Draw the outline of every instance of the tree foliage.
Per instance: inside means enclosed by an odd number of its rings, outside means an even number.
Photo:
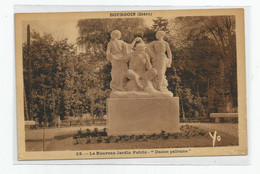
[[[154,40],[156,31],[162,30],[167,33],[166,39],[169,44],[172,51],[173,57],[172,67],[167,69],[166,75],[169,83],[168,89],[180,98],[180,117],[185,118],[207,117],[211,112],[228,112],[227,106],[237,107],[236,45],[235,24],[235,20],[233,16],[215,16],[211,17],[176,17],[171,19],[167,19],[160,17],[153,20],[154,24],[150,27],[145,26],[144,20],[139,18],[119,19],[85,19],[79,20],[77,25],[79,34],[77,41],[77,45],[69,44],[66,39],[60,40],[56,40],[49,34],[45,34],[41,35],[36,32],[31,32],[31,38],[30,55],[32,63],[32,79],[31,88],[32,102],[31,110],[34,118],[38,118],[40,122],[44,122],[55,120],[56,116],[61,116],[61,119],[70,116],[80,116],[85,113],[91,113],[92,116],[102,116],[106,114],[106,100],[110,93],[109,84],[111,80],[110,72],[112,67],[107,60],[105,54],[107,44],[110,39],[110,32],[116,29],[122,31],[122,38],[126,43],[131,43],[136,36],[142,37],[145,42],[148,43]],[[27,46],[25,42],[23,45],[23,63],[25,92],[28,96],[28,65]]]
[[[237,107],[237,86],[236,51],[235,20],[233,16],[213,16],[211,17],[178,17],[171,20],[170,29],[170,37],[175,38],[169,40],[171,46],[175,56],[174,62],[177,72],[181,79],[184,87],[190,88],[192,92],[195,96],[199,96],[208,113],[213,112],[228,112],[229,108],[227,106]]]

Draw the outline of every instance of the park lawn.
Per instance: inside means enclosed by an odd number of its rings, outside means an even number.
[[[76,144],[76,140],[73,139],[72,136],[80,128],[68,128],[60,129],[57,134],[57,129],[46,130],[47,135],[52,133],[56,135],[62,135],[66,134],[70,136],[65,136],[61,138],[53,138],[55,139],[45,141],[44,151],[52,151],[75,150],[97,150],[120,149],[141,149],[164,148],[174,148],[197,147],[212,147],[212,139],[208,133],[210,130],[213,135],[214,130],[217,130],[217,135],[221,135],[221,142],[216,141],[216,146],[234,146],[238,145],[238,133],[237,124],[216,124],[212,123],[210,124],[200,123],[190,124],[190,125],[201,128],[207,132],[204,136],[197,136],[188,138],[168,139],[166,140],[162,139],[152,140],[148,140],[145,142],[136,141],[130,142],[105,143],[85,144],[85,140],[82,144]],[[42,138],[41,141],[26,141],[26,151],[42,151],[43,147]],[[30,134],[30,138],[37,139],[42,137],[42,130],[31,130],[28,132],[35,132]]]
[[[43,151],[43,142],[26,142],[26,151]],[[48,146],[53,142],[49,140],[47,141],[45,141],[44,146],[44,151],[46,151]]]
[[[133,142],[129,142],[107,143],[102,143],[86,144],[84,143],[80,144],[76,144],[76,141],[71,137],[60,140],[55,140],[50,144],[46,150],[48,151],[52,151],[75,150],[99,150],[132,149],[143,149],[166,148],[174,148],[197,147],[212,147],[212,139],[209,135],[208,133],[204,136],[193,137],[189,138],[185,139],[186,138],[178,139],[172,139],[164,140],[160,139],[156,140],[149,140],[145,142],[139,142],[137,141]],[[221,141],[216,141],[216,146],[234,146],[238,145],[238,138],[229,134],[221,133]]]

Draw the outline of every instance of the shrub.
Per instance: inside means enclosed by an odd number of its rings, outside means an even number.
[[[155,140],[159,139],[163,140],[174,139],[189,138],[199,136],[203,136],[207,133],[203,130],[196,127],[192,126],[185,124],[187,125],[182,125],[180,128],[180,132],[174,133],[167,133],[166,131],[162,130],[160,134],[152,133],[154,134],[146,135],[145,134],[139,135],[134,135],[136,134],[129,135],[109,136],[107,136],[106,128],[100,131],[96,128],[94,130],[86,129],[86,132],[84,132],[80,129],[77,133],[73,135],[73,139],[77,140],[76,141],[76,144],[81,144],[86,137],[85,143],[86,141],[86,144],[95,143],[117,143],[130,141],[134,141],[145,142],[149,140]]]

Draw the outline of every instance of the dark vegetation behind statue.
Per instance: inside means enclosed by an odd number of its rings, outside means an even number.
[[[165,31],[168,37],[166,39],[170,46],[173,56],[172,68],[168,68],[166,74],[169,84],[168,89],[176,96],[180,97],[180,118],[199,118],[203,117],[207,118],[211,112],[232,112],[237,106],[237,83],[235,18],[231,16],[213,17],[179,17],[169,20],[162,18],[156,18],[152,27],[147,27],[143,19],[85,19],[79,20],[77,25],[79,36],[75,45],[68,43],[66,39],[56,41],[51,34],[40,35],[36,30],[31,33],[30,53],[31,63],[31,83],[30,118],[26,119],[34,119],[38,118],[40,122],[52,122],[56,116],[61,116],[61,120],[68,116],[80,116],[85,113],[89,113],[96,116],[102,116],[106,114],[106,99],[110,93],[109,84],[111,80],[110,72],[112,67],[106,58],[106,47],[110,39],[109,33],[115,29],[124,31],[122,34],[122,39],[129,43],[136,37],[142,37],[145,43],[155,40],[154,36],[156,31],[161,30]],[[27,99],[29,90],[27,44],[23,43],[23,60],[25,95]]]

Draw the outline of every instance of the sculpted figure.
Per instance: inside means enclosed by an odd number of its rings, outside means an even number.
[[[128,44],[122,40],[120,40],[121,36],[121,32],[119,30],[115,30],[110,33],[111,38],[110,42],[108,44],[106,53],[107,59],[111,62],[112,66],[111,74],[112,78],[112,80],[110,83],[110,87],[112,90],[119,91],[124,91],[124,85],[126,81],[126,73],[128,69],[127,65],[128,59],[129,61],[128,54],[134,45],[135,45],[136,41],[140,40],[140,38],[135,38],[132,44]]]
[[[157,76],[155,77],[153,85],[154,85],[155,89],[156,89],[163,92],[167,92],[169,90],[167,89],[168,83],[165,75],[166,69],[166,68],[171,66],[172,60],[172,54],[168,43],[165,41],[164,40],[165,34],[166,36],[165,32],[161,31],[157,31],[156,34],[156,36],[157,40],[150,43],[147,50],[152,59],[152,64],[153,68],[157,70]],[[167,52],[167,56],[166,54]]]
[[[136,45],[136,47],[135,52],[129,54],[129,69],[127,72],[127,76],[130,80],[127,82],[127,86],[126,87],[128,91],[143,91],[147,92],[154,91],[154,89],[150,81],[154,78],[157,73],[157,71],[153,68],[152,67],[149,57],[145,51],[145,47],[146,47],[144,43],[140,43]]]

